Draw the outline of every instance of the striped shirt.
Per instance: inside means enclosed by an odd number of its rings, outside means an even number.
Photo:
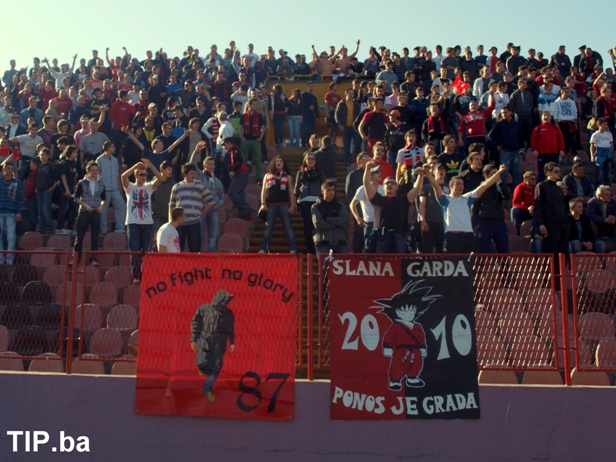
[[[185,180],[174,185],[172,190],[169,204],[169,208],[182,207],[185,213],[185,219],[184,226],[191,225],[199,221],[202,211],[205,206],[213,201],[210,193],[205,185],[197,180],[188,184]]]

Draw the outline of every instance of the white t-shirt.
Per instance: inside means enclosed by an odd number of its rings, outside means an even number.
[[[179,236],[177,230],[170,223],[166,223],[158,231],[156,240],[158,246],[162,245],[166,247],[168,252],[178,253],[181,251],[180,247]]]
[[[602,133],[599,131],[595,131],[592,135],[590,139],[590,143],[595,145],[598,148],[610,148],[613,143],[613,136],[608,130]]]
[[[477,197],[476,192],[472,191],[456,198],[445,194],[439,198],[439,202],[444,211],[444,218],[446,226],[446,232],[450,231],[455,232],[473,232],[470,209],[471,205]]]
[[[151,196],[154,189],[152,186],[152,181],[140,187],[130,182],[128,188],[125,188],[127,199],[127,204],[126,225],[131,224],[153,224],[153,221],[151,207]]]
[[[360,206],[362,211],[362,215],[365,222],[371,223],[374,222],[374,212],[373,205],[367,197],[364,186],[361,186],[356,192],[354,199],[360,202]],[[377,189],[377,192],[384,196],[385,195],[383,187],[380,184]]]

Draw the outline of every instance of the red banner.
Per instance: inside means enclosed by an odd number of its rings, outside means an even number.
[[[149,254],[144,258],[141,303],[136,402],[136,413],[143,414],[205,416],[230,418],[288,420],[293,418],[299,270],[299,259],[294,256],[227,255]]]
[[[327,274],[330,295],[331,415],[333,419],[390,419],[479,418],[479,404],[472,282],[472,265],[467,258],[452,257],[440,258],[410,258],[351,255],[341,255],[329,262]]]

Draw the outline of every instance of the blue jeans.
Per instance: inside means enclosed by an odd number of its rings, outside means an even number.
[[[356,155],[360,152],[361,146],[361,138],[352,126],[346,126],[343,131],[342,135],[345,160],[346,164],[351,163],[355,160],[354,157]]]
[[[14,251],[16,247],[16,221],[14,213],[0,213],[0,251],[4,250],[3,235],[6,231],[7,241],[7,251]],[[10,263],[14,263],[15,254],[6,254],[6,261]],[[5,263],[5,254],[0,252],[0,263]]]
[[[177,229],[179,237],[181,251],[183,251],[186,242],[188,242],[189,252],[198,253],[201,247],[202,236],[200,235],[201,229],[200,221],[196,221],[198,222],[192,224],[179,226]]]
[[[300,136],[300,120],[301,116],[289,116],[288,118],[289,136],[292,147],[296,147],[300,146],[301,141]]]
[[[519,236],[521,226],[523,222],[527,220],[532,219],[532,217],[529,213],[524,211],[520,208],[512,207],[510,211],[510,217],[512,222],[516,227]]]
[[[569,243],[569,253],[577,253],[585,250],[582,245],[582,242],[578,240],[571,240]],[[605,253],[606,247],[604,241],[598,240],[594,242],[593,251],[596,253],[601,254]]]
[[[147,252],[149,249],[149,245],[151,240],[152,226],[154,225],[146,224],[128,224],[128,240],[129,250],[132,252]],[[133,279],[141,280],[141,264],[142,256],[140,255],[130,254],[130,260],[131,272]]]
[[[248,183],[249,175],[245,172],[235,174],[229,186],[227,193],[233,204],[234,208],[238,209],[241,219],[251,212],[251,208],[246,202],[246,195],[245,190]]]
[[[279,216],[282,222],[288,243],[291,251],[297,251],[297,246],[291,223],[289,211],[290,204],[282,204],[278,205],[269,205],[267,211],[266,228],[263,237],[263,241],[259,250],[268,251],[268,246],[271,240],[277,216]]]
[[[610,185],[612,181],[612,176],[613,166],[614,160],[608,159],[601,164],[597,168],[597,184]]]
[[[217,240],[219,232],[219,210],[212,208],[207,214],[201,217],[201,234],[202,238],[201,245],[201,252],[205,252],[205,232],[207,229],[207,252],[215,252],[217,249]]]
[[[37,191],[38,218],[40,227],[40,232],[42,233],[50,231],[52,224],[52,210],[51,206],[52,202],[52,193],[46,190],[47,191]]]
[[[504,184],[506,184],[507,178],[507,173],[510,173],[512,175],[513,183],[513,189],[521,182],[522,178],[520,168],[520,156],[519,151],[509,151],[501,148],[500,153],[500,164],[506,166],[507,170],[502,176],[502,180]]]
[[[109,228],[108,224],[107,215],[110,203],[113,203],[113,208],[116,221],[115,228],[116,231],[125,231],[126,209],[126,204],[119,190],[107,191],[106,189],[106,198],[101,215],[101,231],[105,233],[109,232]]]

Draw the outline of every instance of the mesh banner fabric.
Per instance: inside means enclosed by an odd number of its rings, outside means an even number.
[[[294,386],[299,284],[299,258],[287,255],[256,255],[232,256],[151,254],[144,258],[141,301],[141,316],[137,374],[136,413],[140,414],[181,415],[270,420],[291,420],[294,412]]]

